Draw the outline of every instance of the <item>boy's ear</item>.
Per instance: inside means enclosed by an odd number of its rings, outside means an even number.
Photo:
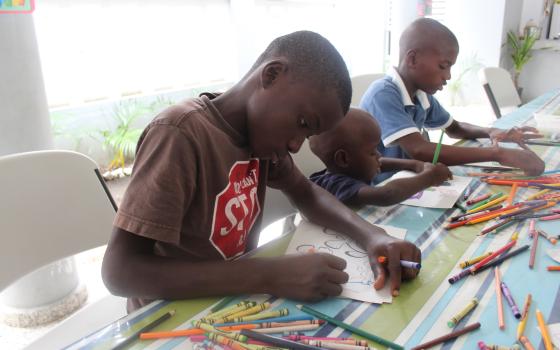
[[[338,149],[334,154],[334,161],[337,167],[344,168],[348,167],[349,163],[348,154],[344,149]]]
[[[262,83],[263,88],[267,88],[271,86],[278,80],[279,76],[286,72],[287,68],[286,62],[280,60],[276,60],[270,62],[265,65],[261,73],[261,77]]]
[[[413,66],[416,64],[417,60],[417,51],[413,49],[406,51],[406,60],[407,66]]]

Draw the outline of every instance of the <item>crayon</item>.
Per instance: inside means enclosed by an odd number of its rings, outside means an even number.
[[[462,319],[475,308],[478,304],[478,300],[477,298],[473,298],[465,307],[450,319],[447,323],[450,328],[452,328],[456,326],[460,321]]]
[[[497,303],[498,322],[499,328],[503,330],[505,327],[505,322],[503,312],[502,294],[501,285],[501,280],[500,276],[499,267],[495,267],[494,269],[495,275],[495,287]]]
[[[514,300],[510,290],[509,289],[503,280],[501,283],[501,288],[502,292],[506,299],[511,309],[513,314],[516,319],[520,319],[521,317],[521,312],[520,312],[518,307]]]
[[[271,344],[275,346],[297,350],[320,350],[320,348],[309,345],[296,342],[286,339],[275,337],[265,334],[254,332],[250,330],[241,330],[241,334],[245,336],[265,342]]]
[[[414,269],[420,269],[421,267],[421,263],[405,260],[400,260],[400,264],[402,267]],[[379,256],[377,260],[378,260],[379,263],[383,263],[387,262],[387,257],[383,256]]]
[[[492,252],[488,252],[484,254],[476,257],[469,260],[464,261],[459,264],[459,265],[461,268],[465,268],[469,266],[473,265],[478,262],[482,260],[492,254]]]
[[[459,330],[452,332],[448,334],[434,339],[425,343],[415,346],[410,350],[416,350],[427,349],[434,346],[445,342],[449,340],[454,339],[462,335],[480,328],[480,323],[477,322],[467,326]]]
[[[305,305],[296,305],[297,308],[306,313],[308,313],[316,317],[324,320],[328,322],[336,325],[341,328],[349,331],[355,334],[376,342],[380,344],[388,347],[395,350],[404,350],[404,347],[395,343],[355,327],[351,325],[345,323],[327,315],[313,309]]]

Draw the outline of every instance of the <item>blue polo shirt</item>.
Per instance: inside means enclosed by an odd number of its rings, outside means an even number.
[[[360,107],[374,116],[380,125],[382,142],[379,144],[378,151],[385,157],[405,159],[409,158],[402,148],[394,142],[403,137],[416,132],[421,133],[421,129],[445,129],[451,124],[453,120],[449,113],[442,107],[434,97],[420,90],[416,92],[414,100],[410,97],[398,72],[393,68],[385,77],[372,83],[361,99]],[[392,176],[396,172],[383,172],[376,177],[373,182],[378,183]]]

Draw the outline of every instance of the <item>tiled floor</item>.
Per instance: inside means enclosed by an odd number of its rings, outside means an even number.
[[[88,299],[88,303],[94,302],[107,293],[107,291],[104,286],[99,272],[105,247],[101,247],[76,256],[78,267],[80,271],[80,278],[87,286],[89,295]],[[55,323],[36,328],[25,328],[23,329],[11,327],[0,323],[0,349],[21,349],[36,339],[44,334],[57,324]],[[485,105],[476,106],[448,108],[456,120],[465,121],[471,123],[485,126],[490,124],[494,121],[494,117],[489,107]],[[108,185],[117,203],[120,203],[128,182],[128,178],[109,181]],[[439,139],[439,131],[430,132],[430,136],[433,141]],[[444,143],[449,144],[455,141],[445,136]]]

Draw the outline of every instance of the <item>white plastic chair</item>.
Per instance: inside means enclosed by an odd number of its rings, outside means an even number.
[[[495,115],[498,119],[504,114],[506,114],[518,108],[522,103],[514,84],[510,74],[507,70],[497,67],[486,67],[479,70],[478,75],[479,80],[485,91]]]
[[[68,151],[37,151],[0,157],[0,230],[3,242],[0,246],[0,291],[27,274],[43,266],[63,258],[106,244],[111,233],[116,207],[102,181],[94,161],[79,153]],[[119,318],[126,315],[126,299],[109,295],[107,297],[78,311],[62,322],[28,347],[28,349],[59,349]]]
[[[263,229],[273,222],[297,211],[297,209],[293,206],[285,195],[281,191],[268,187],[265,199],[263,218],[261,226]],[[296,165],[303,174],[304,176],[309,177],[312,173],[324,169],[325,167],[319,158],[313,154],[309,146],[308,140],[305,140],[300,149],[296,154],[292,154],[292,157]]]
[[[381,73],[374,74],[370,74],[358,75],[351,78],[352,89],[352,93],[351,106],[359,106],[362,96],[373,82],[385,76],[385,74]]]

